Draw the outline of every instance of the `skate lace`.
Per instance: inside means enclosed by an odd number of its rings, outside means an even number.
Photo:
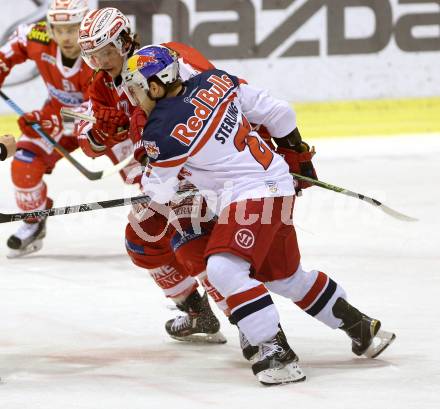
[[[284,351],[284,350],[278,343],[276,339],[274,339],[269,342],[260,344],[260,359],[263,359],[267,357],[270,357],[278,353],[280,353]]]
[[[172,330],[174,331],[178,331],[180,330],[191,326],[191,319],[188,315],[177,316],[173,323],[171,327]]]
[[[39,223],[23,223],[14,235],[21,240],[27,239],[29,237],[34,234],[37,230],[39,226]]]

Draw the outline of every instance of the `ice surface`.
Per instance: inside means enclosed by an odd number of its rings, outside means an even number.
[[[297,203],[296,221],[305,269],[318,268],[328,273],[345,288],[352,303],[368,314],[381,319],[384,329],[395,331],[398,339],[379,359],[369,360],[351,355],[349,339],[341,332],[330,330],[305,314],[286,300],[275,297],[281,313],[283,326],[308,378],[305,383],[267,389],[257,383],[239,349],[237,331],[221,317],[228,344],[219,346],[188,345],[169,339],[163,325],[175,313],[166,308],[168,303],[147,273],[131,264],[124,251],[124,230],[128,208],[123,208],[50,218],[42,252],[17,260],[6,260],[6,238],[18,227],[17,223],[0,225],[0,377],[0,409],[68,409],[241,408],[396,408],[438,408],[440,403],[440,363],[438,342],[440,338],[440,219],[439,215],[440,137],[419,135],[412,137],[349,139],[317,141],[316,165],[320,179],[373,197],[398,210],[421,219],[418,223],[405,223],[394,220],[368,204],[317,188],[308,189]],[[47,179],[50,194],[59,206],[129,195],[134,192],[122,186],[117,175],[100,182],[89,182],[63,160]],[[9,163],[0,163],[0,212],[14,211],[9,175]],[[86,162],[90,168],[99,169],[108,163],[104,160]]]

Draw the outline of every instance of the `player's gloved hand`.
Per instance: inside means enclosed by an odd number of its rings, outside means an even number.
[[[112,107],[100,107],[95,113],[96,122],[92,128],[92,134],[94,139],[100,144],[110,147],[128,138],[129,134],[129,119],[126,114],[122,111]]]
[[[148,118],[144,111],[139,107],[137,107],[132,114],[130,122],[129,135],[134,145],[134,157],[137,161],[142,163],[142,158],[146,155],[146,151],[142,142],[142,134]]]
[[[10,71],[10,69],[2,53],[0,53],[0,87],[2,86],[4,82]]]
[[[60,121],[57,115],[53,114],[48,115],[44,115],[39,111],[32,111],[23,115],[19,117],[18,121],[18,125],[22,133],[27,136],[31,138],[40,138],[40,136],[32,127],[32,125],[36,124],[40,125],[42,131],[46,134],[52,137],[56,136],[61,130]]]
[[[295,150],[283,147],[277,147],[276,152],[282,156],[285,160],[289,167],[289,172],[298,174],[317,180],[317,175],[314,167],[312,161],[312,159],[316,152],[313,146],[311,150],[308,144],[302,141],[301,144],[295,147]],[[304,181],[298,180],[297,192],[302,189],[305,189],[313,185]]]

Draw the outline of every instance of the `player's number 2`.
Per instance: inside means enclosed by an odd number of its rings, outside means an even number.
[[[247,147],[249,148],[250,152],[254,158],[258,163],[262,165],[265,170],[269,167],[273,159],[273,153],[266,144],[257,137],[253,135],[249,135],[249,131],[245,126],[240,126],[240,128],[234,139],[234,144],[237,150],[241,152]]]

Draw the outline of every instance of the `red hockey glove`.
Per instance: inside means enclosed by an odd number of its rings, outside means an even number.
[[[314,167],[312,161],[315,151],[314,147],[310,149],[309,145],[302,141],[301,146],[301,153],[294,150],[282,147],[278,147],[275,151],[279,154],[284,158],[289,167],[289,171],[304,176],[317,180],[317,175]],[[298,180],[297,190],[305,189],[313,185],[309,183],[304,181]]]
[[[148,118],[144,111],[141,108],[137,107],[133,113],[131,117],[129,133],[130,133],[130,138],[134,145],[134,157],[138,162],[142,162],[143,157],[146,155],[146,151],[142,143],[142,135]]]
[[[39,111],[32,111],[21,116],[18,120],[18,125],[22,133],[27,136],[31,138],[40,138],[40,136],[31,126],[35,124],[39,124],[43,132],[52,137],[55,137],[61,130],[59,118],[54,114],[48,115],[44,115]]]
[[[96,122],[92,128],[92,137],[100,144],[110,147],[126,139],[129,135],[128,127],[130,120],[124,112],[112,107],[101,107],[95,113]]]
[[[0,87],[2,86],[4,82],[10,71],[10,69],[6,60],[4,56],[4,54],[0,53]]]

